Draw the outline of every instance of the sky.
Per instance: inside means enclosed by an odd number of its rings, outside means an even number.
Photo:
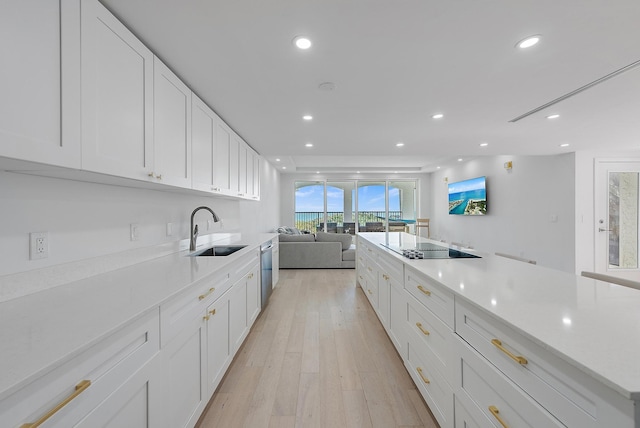
[[[295,206],[296,212],[324,212],[324,184],[316,184],[298,188],[295,194]],[[385,211],[385,189],[384,185],[373,185],[367,186],[359,187],[358,199],[359,203],[359,211]],[[327,211],[332,212],[343,212],[344,204],[344,193],[343,189],[327,185]],[[398,188],[390,188],[390,211],[400,211],[400,193]]]
[[[448,190],[449,194],[456,193],[478,189],[485,189],[485,176],[458,182],[448,184]]]

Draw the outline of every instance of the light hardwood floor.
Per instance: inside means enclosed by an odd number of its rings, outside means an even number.
[[[198,428],[249,428],[378,427],[382,428],[437,427],[435,420],[419,394],[396,351],[361,289],[355,285],[355,271],[351,269],[321,270],[281,270],[279,282],[266,308],[257,321],[199,422]]]

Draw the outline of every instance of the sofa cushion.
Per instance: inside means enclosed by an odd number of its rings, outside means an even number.
[[[314,242],[314,236],[310,234],[301,234],[297,235],[297,234],[293,235],[289,234],[280,234],[279,237],[279,241],[282,242]]]
[[[295,235],[299,235],[303,233],[298,229],[294,227],[282,226],[277,229],[278,233],[282,234]]]
[[[351,245],[348,249],[342,251],[342,260],[345,261],[355,261],[356,259],[356,247],[355,245]]]
[[[348,234],[328,233],[324,232],[316,232],[316,241],[321,242],[341,242],[343,251],[348,249],[352,244],[352,235]]]

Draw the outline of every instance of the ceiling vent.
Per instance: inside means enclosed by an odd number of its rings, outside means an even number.
[[[581,87],[559,97],[526,113],[523,114],[509,121],[510,123],[514,123],[567,99],[576,95],[588,89],[615,77],[640,65],[640,60],[632,63],[615,71],[600,78]]]

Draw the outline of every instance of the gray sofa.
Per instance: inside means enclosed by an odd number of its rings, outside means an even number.
[[[342,234],[318,232],[315,236],[311,234],[292,235],[284,234],[279,234],[279,260],[281,269],[301,269],[305,268],[309,269],[332,268],[355,268],[355,245],[352,244],[352,236],[348,234]]]

